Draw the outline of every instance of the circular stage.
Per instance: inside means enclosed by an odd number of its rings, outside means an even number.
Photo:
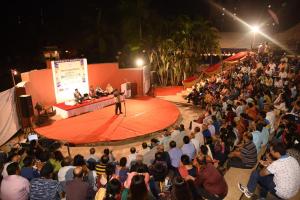
[[[178,108],[173,104],[167,101],[156,98],[144,97],[126,100],[126,117],[124,105],[122,102],[122,108],[123,114],[119,115],[114,115],[114,106],[105,107],[103,109],[73,117],[66,119],[58,120],[47,126],[41,127],[35,129],[39,134],[48,138],[69,142],[75,144],[88,144],[100,142],[109,142],[125,140],[147,135],[156,132],[172,125],[176,122],[180,114]]]

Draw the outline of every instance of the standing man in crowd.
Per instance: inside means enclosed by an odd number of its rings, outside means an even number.
[[[122,95],[124,94],[120,92],[116,89],[113,94],[114,94],[115,102],[115,115],[118,115],[118,111],[119,109],[119,114],[124,114],[122,113],[121,100],[121,95]]]

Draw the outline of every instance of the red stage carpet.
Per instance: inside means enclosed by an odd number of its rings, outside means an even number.
[[[155,95],[158,96],[166,96],[175,95],[183,90],[183,86],[169,86],[167,87],[156,87],[155,90]]]
[[[155,98],[143,97],[142,98],[126,100],[126,107],[127,113],[126,117],[123,115],[114,115],[114,106],[105,107],[103,109],[66,119],[56,121],[48,126],[35,129],[38,133],[48,138],[66,141],[77,144],[85,144],[97,142],[112,141],[118,141],[145,135],[161,130],[175,123],[179,116],[179,111],[175,105],[167,101]],[[124,114],[124,103],[122,104],[122,109]]]

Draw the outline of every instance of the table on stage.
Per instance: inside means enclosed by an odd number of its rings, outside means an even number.
[[[81,104],[70,105],[66,105],[66,103],[64,102],[54,105],[53,107],[56,111],[56,114],[61,116],[63,118],[67,118],[85,113],[95,111],[93,110],[98,110],[110,105],[112,105],[115,103],[114,96],[112,95],[110,95],[106,97],[101,97],[97,99],[84,100]]]

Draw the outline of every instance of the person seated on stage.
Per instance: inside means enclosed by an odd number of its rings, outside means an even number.
[[[98,85],[96,89],[95,92],[96,90],[96,95],[99,97],[106,96],[109,94],[105,91],[99,86]]]
[[[98,96],[96,92],[96,91],[92,85],[91,84],[89,91],[89,97],[92,98],[98,98]]]
[[[84,98],[78,90],[76,87],[74,94],[75,101],[78,103],[82,103],[82,102]]]
[[[106,92],[109,94],[113,94],[114,90],[115,91],[113,87],[109,84],[107,84],[106,88]]]

